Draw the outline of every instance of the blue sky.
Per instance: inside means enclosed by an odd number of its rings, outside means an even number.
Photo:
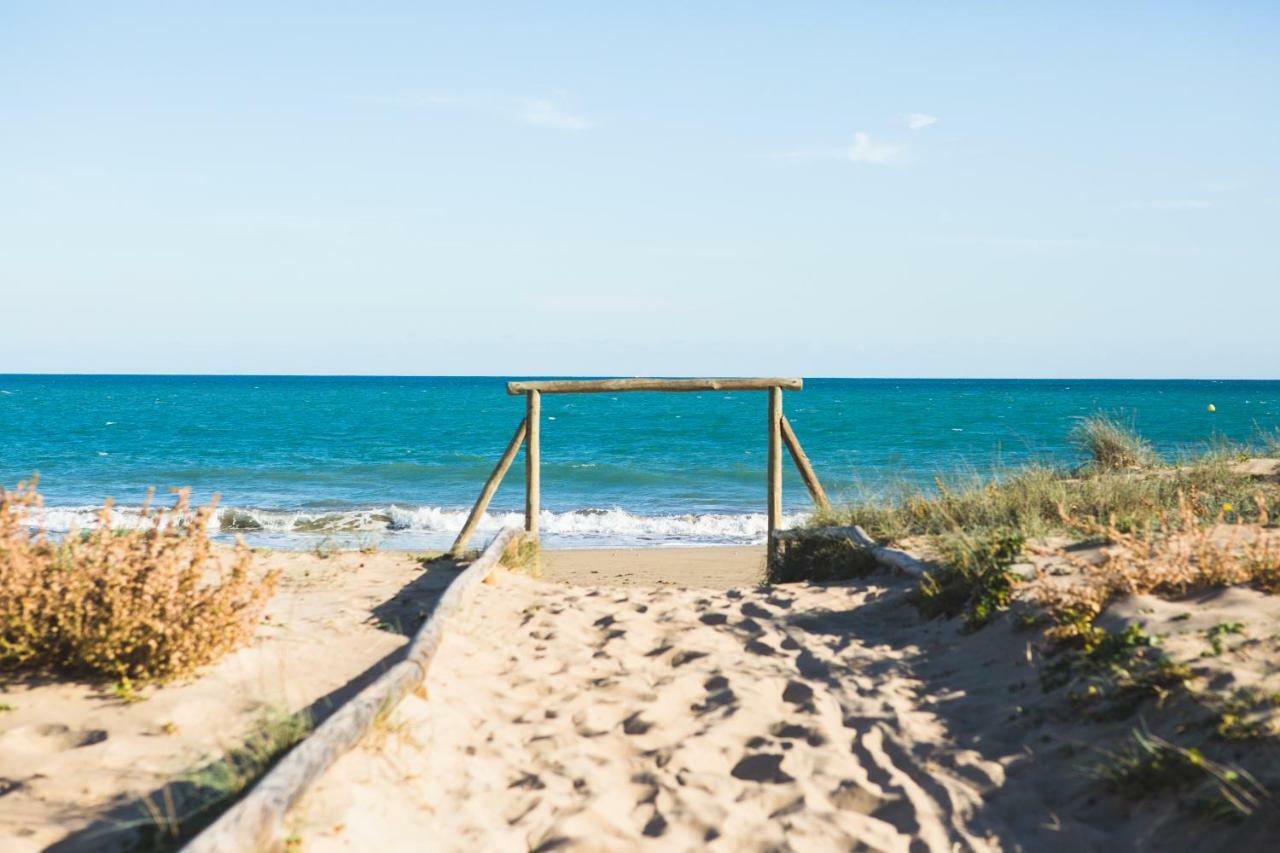
[[[0,15],[0,372],[234,372],[464,374],[788,374],[847,376],[1023,376],[1278,377],[1280,209],[1280,5],[1272,3],[746,4],[285,4],[112,4],[4,2]]]

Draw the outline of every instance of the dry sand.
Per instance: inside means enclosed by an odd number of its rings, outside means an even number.
[[[732,850],[845,850],[857,847],[906,851],[915,838],[935,850],[955,842],[982,848],[986,834],[1008,828],[1005,820],[984,810],[983,796],[1004,784],[1007,763],[952,744],[945,724],[922,700],[923,687],[910,668],[923,643],[937,643],[938,629],[922,632],[915,615],[898,601],[906,587],[890,578],[869,584],[728,590],[563,587],[504,574],[497,586],[484,590],[443,647],[428,681],[429,701],[412,698],[392,717],[381,736],[342,759],[300,809],[295,827],[309,849],[408,848],[409,839],[431,837],[437,850],[552,849],[624,850],[643,845]],[[969,678],[981,681],[981,661],[971,661]]]
[[[409,697],[363,745],[342,758],[292,816],[292,829],[306,850],[418,850],[428,838],[431,850],[626,850],[644,848],[735,850],[953,850],[1264,849],[1280,829],[1274,811],[1243,824],[1206,822],[1173,794],[1136,802],[1109,793],[1088,770],[1137,726],[1135,719],[1092,720],[1065,700],[1063,688],[1045,692],[1034,637],[1006,617],[973,634],[961,633],[959,620],[922,622],[906,599],[914,584],[888,574],[846,584],[711,589],[641,586],[571,586],[502,573],[453,627],[428,678],[428,698]],[[1139,620],[1153,633],[1170,633],[1171,654],[1191,662],[1199,680],[1276,689],[1280,599],[1231,588],[1183,604],[1128,599],[1102,617],[1112,630]],[[1201,657],[1206,627],[1237,620],[1250,626],[1253,640],[1219,658]]]
[[[66,849],[105,850],[128,841],[130,832],[118,832],[114,822],[146,820],[138,811],[139,799],[149,797],[162,815],[168,807],[164,785],[233,749],[266,712],[292,712],[312,706],[317,717],[369,680],[407,640],[400,632],[377,627],[378,622],[413,628],[436,594],[457,574],[451,570],[427,571],[409,555],[343,553],[325,559],[312,554],[278,553],[259,558],[257,566],[282,570],[281,585],[252,644],[208,668],[195,679],[140,691],[144,701],[126,703],[100,685],[33,679],[0,684],[0,702],[13,708],[0,714],[0,850],[38,850],[63,838]]]
[[[886,573],[844,584],[759,587],[762,549],[656,549],[547,553],[544,580],[502,573],[453,624],[429,675],[426,698],[410,695],[361,745],[338,761],[290,818],[296,838],[305,850],[711,849],[715,850],[1264,849],[1280,832],[1275,808],[1244,824],[1205,822],[1172,794],[1134,802],[1109,793],[1087,772],[1141,723],[1133,719],[1090,720],[1065,698],[1066,687],[1045,691],[1035,632],[1019,631],[1007,616],[970,635],[955,620],[923,622],[906,600],[914,583]],[[17,707],[0,720],[0,849],[36,849],[71,834],[61,849],[99,849],[98,830],[182,773],[233,747],[267,706],[298,709],[347,695],[394,658],[405,637],[378,622],[414,629],[455,572],[439,564],[426,570],[405,555],[271,556],[286,574],[256,642],[189,683],[148,691],[146,701],[128,706],[97,689],[64,683],[10,686],[1,700]],[[1280,598],[1229,588],[1180,603],[1139,597],[1119,602],[1101,618],[1111,631],[1133,623],[1164,637],[1168,655],[1193,667],[1198,685],[1280,694]],[[1274,764],[1266,743],[1241,745],[1236,759],[1257,774]],[[1239,622],[1220,654],[1206,656],[1206,631]],[[1204,728],[1189,706],[1184,723]]]
[[[628,548],[566,550],[547,550],[542,557],[541,578],[550,582],[586,586],[674,586],[722,589],[746,586],[763,583],[765,570],[765,550],[763,546],[738,547]]]

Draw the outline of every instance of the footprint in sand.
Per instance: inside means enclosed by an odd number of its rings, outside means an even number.
[[[782,697],[784,701],[794,706],[800,711],[806,713],[815,713],[815,707],[813,703],[814,692],[811,687],[801,682],[792,680],[788,682],[783,692]]]
[[[652,726],[652,724],[642,719],[639,711],[636,711],[622,721],[622,727],[625,734],[630,735],[642,735],[648,732]]]
[[[784,756],[780,754],[761,753],[743,757],[731,770],[731,775],[739,779],[762,783],[779,784],[794,781],[793,777],[784,772],[780,766]]]
[[[10,730],[0,737],[0,745],[6,750],[31,753],[53,753],[102,743],[108,739],[107,731],[100,729],[73,729],[66,725],[55,723],[21,726]]]
[[[841,781],[835,790],[830,794],[830,802],[838,809],[872,815],[878,812],[887,802],[884,798],[863,787],[853,780],[846,779]]]
[[[820,747],[826,743],[826,738],[811,728],[797,724],[777,723],[771,729],[771,734],[776,737],[789,740],[803,740],[811,746]]]
[[[702,703],[694,703],[690,709],[700,716],[721,708],[727,709],[727,715],[737,710],[736,695],[729,685],[729,680],[722,675],[716,675],[708,679],[703,685],[708,694]]]
[[[707,656],[707,653],[688,650],[679,650],[673,656],[671,662],[672,666],[678,668],[694,660]]]
[[[667,820],[660,814],[655,811],[654,815],[645,825],[642,831],[643,836],[654,838],[660,837],[666,832],[667,826]]]

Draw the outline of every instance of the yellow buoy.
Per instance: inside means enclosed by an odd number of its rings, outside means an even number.
[[[1215,412],[1217,410],[1216,409],[1215,405],[1211,403],[1207,407],[1207,411],[1211,412]]]

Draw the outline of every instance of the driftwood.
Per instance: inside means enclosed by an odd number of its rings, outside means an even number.
[[[779,540],[790,542],[810,538],[847,539],[870,553],[875,560],[888,568],[895,569],[914,577],[919,577],[931,571],[932,566],[907,552],[879,545],[858,525],[833,527],[804,528],[781,531],[776,535]]]
[[[783,415],[781,419],[781,436],[816,506],[822,509],[828,508],[830,504],[823,488],[807,456],[804,452],[787,418]]]
[[[507,386],[508,395],[516,395],[533,391],[545,393],[595,393],[651,391],[728,391],[781,389],[792,390],[803,390],[803,380],[799,378],[633,378],[627,379],[516,381],[509,382]]]
[[[530,390],[526,396],[527,412],[526,416],[527,434],[526,461],[526,494],[525,529],[531,535],[537,538],[540,506],[540,391]]]
[[[448,586],[429,619],[412,639],[404,659],[351,699],[288,753],[271,771],[261,778],[248,794],[187,845],[187,853],[232,853],[278,847],[285,815],[337,759],[356,745],[380,715],[390,711],[407,694],[424,681],[432,659],[440,644],[450,618],[467,604],[479,585],[496,569],[507,547],[522,534],[517,528],[505,528],[492,541],[480,556]]]
[[[461,555],[483,516],[489,504],[525,439],[526,434],[527,420],[522,420],[499,461],[483,487],[480,495],[450,550],[450,555],[456,557]]]

